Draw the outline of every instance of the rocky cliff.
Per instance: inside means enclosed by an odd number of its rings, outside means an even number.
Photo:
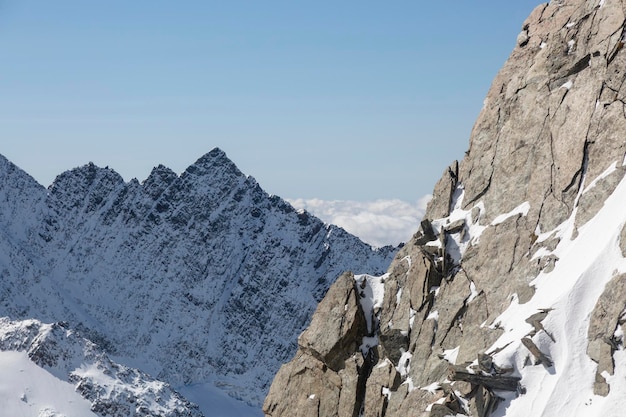
[[[472,132],[465,159],[446,168],[435,189],[421,228],[396,257],[386,276],[343,278],[334,285],[319,306],[307,331],[300,337],[298,354],[278,372],[263,408],[267,416],[521,416],[620,416],[626,408],[626,354],[622,330],[626,304],[626,183],[624,179],[626,144],[626,2],[615,0],[565,0],[539,5],[523,24],[513,52],[493,82]],[[324,339],[309,336],[324,333]]]
[[[375,250],[340,228],[327,224],[303,211],[297,211],[279,197],[266,194],[252,177],[242,174],[220,149],[215,149],[198,160],[179,176],[164,166],[158,166],[142,184],[135,180],[126,183],[114,170],[90,164],[62,173],[47,190],[2,156],[0,165],[0,314],[15,320],[36,319],[46,323],[65,322],[68,329],[92,341],[123,364],[137,368],[177,388],[203,383],[213,384],[233,396],[259,406],[276,371],[296,351],[296,336],[302,331],[329,285],[345,270],[385,272],[396,250],[389,247]]]

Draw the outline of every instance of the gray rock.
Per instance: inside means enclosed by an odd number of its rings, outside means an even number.
[[[347,273],[340,276],[330,288],[314,314],[310,326],[298,337],[298,345],[301,350],[317,358],[336,372],[343,368],[345,360],[357,352],[361,339],[367,332],[365,317],[360,306],[353,273]]]
[[[578,203],[578,209],[576,215],[576,228],[578,228],[594,217],[604,204],[604,199],[613,192],[619,183],[623,178],[626,171],[621,167],[615,170],[614,172],[600,180],[590,189],[582,194]]]
[[[380,316],[381,354],[395,361],[404,342],[397,335],[408,334],[408,351],[412,356],[407,377],[417,388],[445,382],[449,364],[441,357],[444,350],[459,347],[457,363],[471,362],[487,351],[502,333],[495,321],[514,300],[522,304],[530,301],[536,291],[532,283],[540,272],[548,273],[560,262],[555,254],[547,254],[539,259],[532,257],[540,248],[553,252],[561,240],[557,228],[577,210],[575,230],[587,223],[600,209],[624,175],[622,164],[626,153],[624,105],[626,94],[626,56],[622,36],[626,20],[621,2],[607,0],[602,7],[583,0],[568,0],[539,5],[524,23],[512,54],[494,80],[472,131],[469,148],[464,159],[446,169],[436,185],[425,215],[425,219],[443,219],[444,231],[438,238],[454,233],[468,232],[462,221],[445,224],[452,206],[457,203],[470,212],[471,221],[485,227],[478,241],[473,241],[453,268],[440,261],[438,251],[424,246],[429,240],[423,230],[399,252],[390,269]],[[598,375],[605,371],[612,372],[613,334],[626,303],[626,283],[620,274],[609,283],[592,314],[589,330],[588,355],[598,363]],[[431,394],[419,389],[409,391],[406,383],[392,390],[385,409],[378,400],[365,409],[365,414],[395,417],[406,415],[426,415],[425,407],[444,394]],[[487,416],[498,402],[497,395],[490,391],[478,392],[466,386],[462,394],[473,398],[470,405],[473,415]],[[550,367],[549,351],[542,352],[531,338],[524,338],[524,343],[534,356]],[[527,214],[514,215],[497,224],[491,223],[499,216],[510,212],[523,203],[530,205]],[[529,317],[534,334],[544,331],[545,311]],[[606,395],[610,389],[604,380],[598,379],[594,388],[597,395]],[[457,413],[446,405],[433,407],[432,415]],[[381,385],[368,382],[367,395],[379,395]],[[626,257],[626,226],[621,234],[620,248]],[[615,162],[619,168],[601,180],[601,175]],[[494,367],[490,379],[505,370]],[[552,233],[551,237],[539,242],[538,235]],[[470,281],[476,290],[470,298]],[[457,201],[463,190],[463,202]],[[585,189],[596,179],[595,186]]]
[[[622,274],[614,277],[606,286],[602,294],[598,300],[591,316],[588,332],[589,345],[588,343],[587,353],[591,359],[598,363],[598,368],[597,372],[600,374],[605,371],[613,374],[614,370],[613,353],[616,348],[613,338],[616,329],[620,318],[626,308],[626,274]]]

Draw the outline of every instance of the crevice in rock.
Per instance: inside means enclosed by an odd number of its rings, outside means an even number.
[[[487,184],[483,189],[482,191],[481,191],[466,204],[465,207],[471,206],[473,204],[482,198],[488,191],[491,185],[492,180],[493,176],[493,159],[492,162],[492,171],[487,182]]]
[[[614,32],[609,36],[605,40],[610,38],[616,34],[617,32],[621,31],[622,34],[619,40],[610,52],[606,54],[607,68],[615,58],[619,52],[623,49],[624,43],[624,39],[626,31],[626,25],[622,25],[622,27]]]
[[[444,336],[439,340],[445,341],[447,337],[450,332],[461,320],[465,315],[467,311],[467,299],[466,299],[461,307],[454,316],[445,332]],[[461,334],[463,333],[461,329]]]
[[[589,67],[591,59],[591,54],[587,54],[587,55],[578,61],[564,74],[563,78],[569,77],[573,75],[575,75]]]
[[[448,169],[448,173],[450,177],[451,186],[450,187],[450,193],[448,203],[448,211],[447,215],[450,215],[454,208],[453,205],[455,204],[454,199],[454,193],[456,192],[458,185],[458,180],[459,166],[458,161],[455,160],[453,164]]]
[[[562,194],[569,192],[575,186],[578,192],[582,185],[584,179],[584,175],[587,169],[589,154],[589,145],[593,143],[593,142],[586,140],[583,147],[583,156],[580,167],[574,174],[569,184],[562,190]]]
[[[377,349],[373,348],[368,351],[367,355],[364,355],[364,362],[362,367],[358,371],[359,374],[357,382],[356,399],[353,411],[353,417],[363,416],[365,404],[367,381],[371,374],[372,370],[379,359]]]

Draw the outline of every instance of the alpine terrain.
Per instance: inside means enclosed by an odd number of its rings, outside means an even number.
[[[524,22],[512,54],[494,80],[472,132],[465,159],[446,168],[435,189],[419,231],[399,252],[386,274],[381,276],[345,274],[335,282],[319,305],[307,330],[299,336],[297,354],[277,373],[263,408],[267,416],[395,417],[400,416],[614,417],[626,415],[626,351],[624,347],[624,324],[626,320],[626,52],[626,2],[619,0],[562,0],[539,5]]]
[[[252,177],[242,174],[220,149],[213,149],[179,176],[164,166],[156,167],[145,181],[125,182],[115,171],[90,164],[60,174],[48,189],[0,155],[0,317],[0,391],[1,415],[50,416],[202,416],[220,416],[217,399],[228,404],[224,393],[253,405],[257,409],[241,406],[241,413],[229,409],[226,415],[257,415],[274,373],[296,350],[296,338],[309,321],[317,303],[343,270],[382,274],[392,260],[396,248],[387,247],[375,250],[340,228],[324,224],[306,212],[297,211],[279,197],[266,194]],[[192,404],[184,397],[193,398],[200,406]]]

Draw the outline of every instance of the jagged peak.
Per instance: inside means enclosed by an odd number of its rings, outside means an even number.
[[[142,184],[145,191],[154,199],[155,199],[173,182],[179,177],[173,170],[161,164],[157,165],[159,166],[153,168],[149,176]]]
[[[157,165],[159,166],[154,167],[148,177],[142,183],[144,186],[158,180],[163,181],[169,183],[179,176],[171,169],[161,164]]]
[[[40,184],[29,174],[16,165],[7,158],[4,155],[0,154],[0,181],[4,177],[6,181],[14,183],[14,179],[10,179],[11,177],[18,176],[23,180],[21,181],[27,181],[31,185],[40,188],[44,189],[44,187]]]
[[[56,177],[49,189],[52,194],[61,190],[71,190],[76,189],[76,187],[89,189],[95,183],[108,184],[108,189],[124,183],[124,178],[114,170],[108,167],[103,168],[96,165],[92,162],[64,172]]]
[[[227,173],[235,177],[243,177],[245,176],[237,167],[234,162],[227,157],[226,153],[219,148],[216,147],[201,157],[193,164],[186,169],[185,174],[188,174],[202,176],[208,174],[214,174],[218,172]]]

